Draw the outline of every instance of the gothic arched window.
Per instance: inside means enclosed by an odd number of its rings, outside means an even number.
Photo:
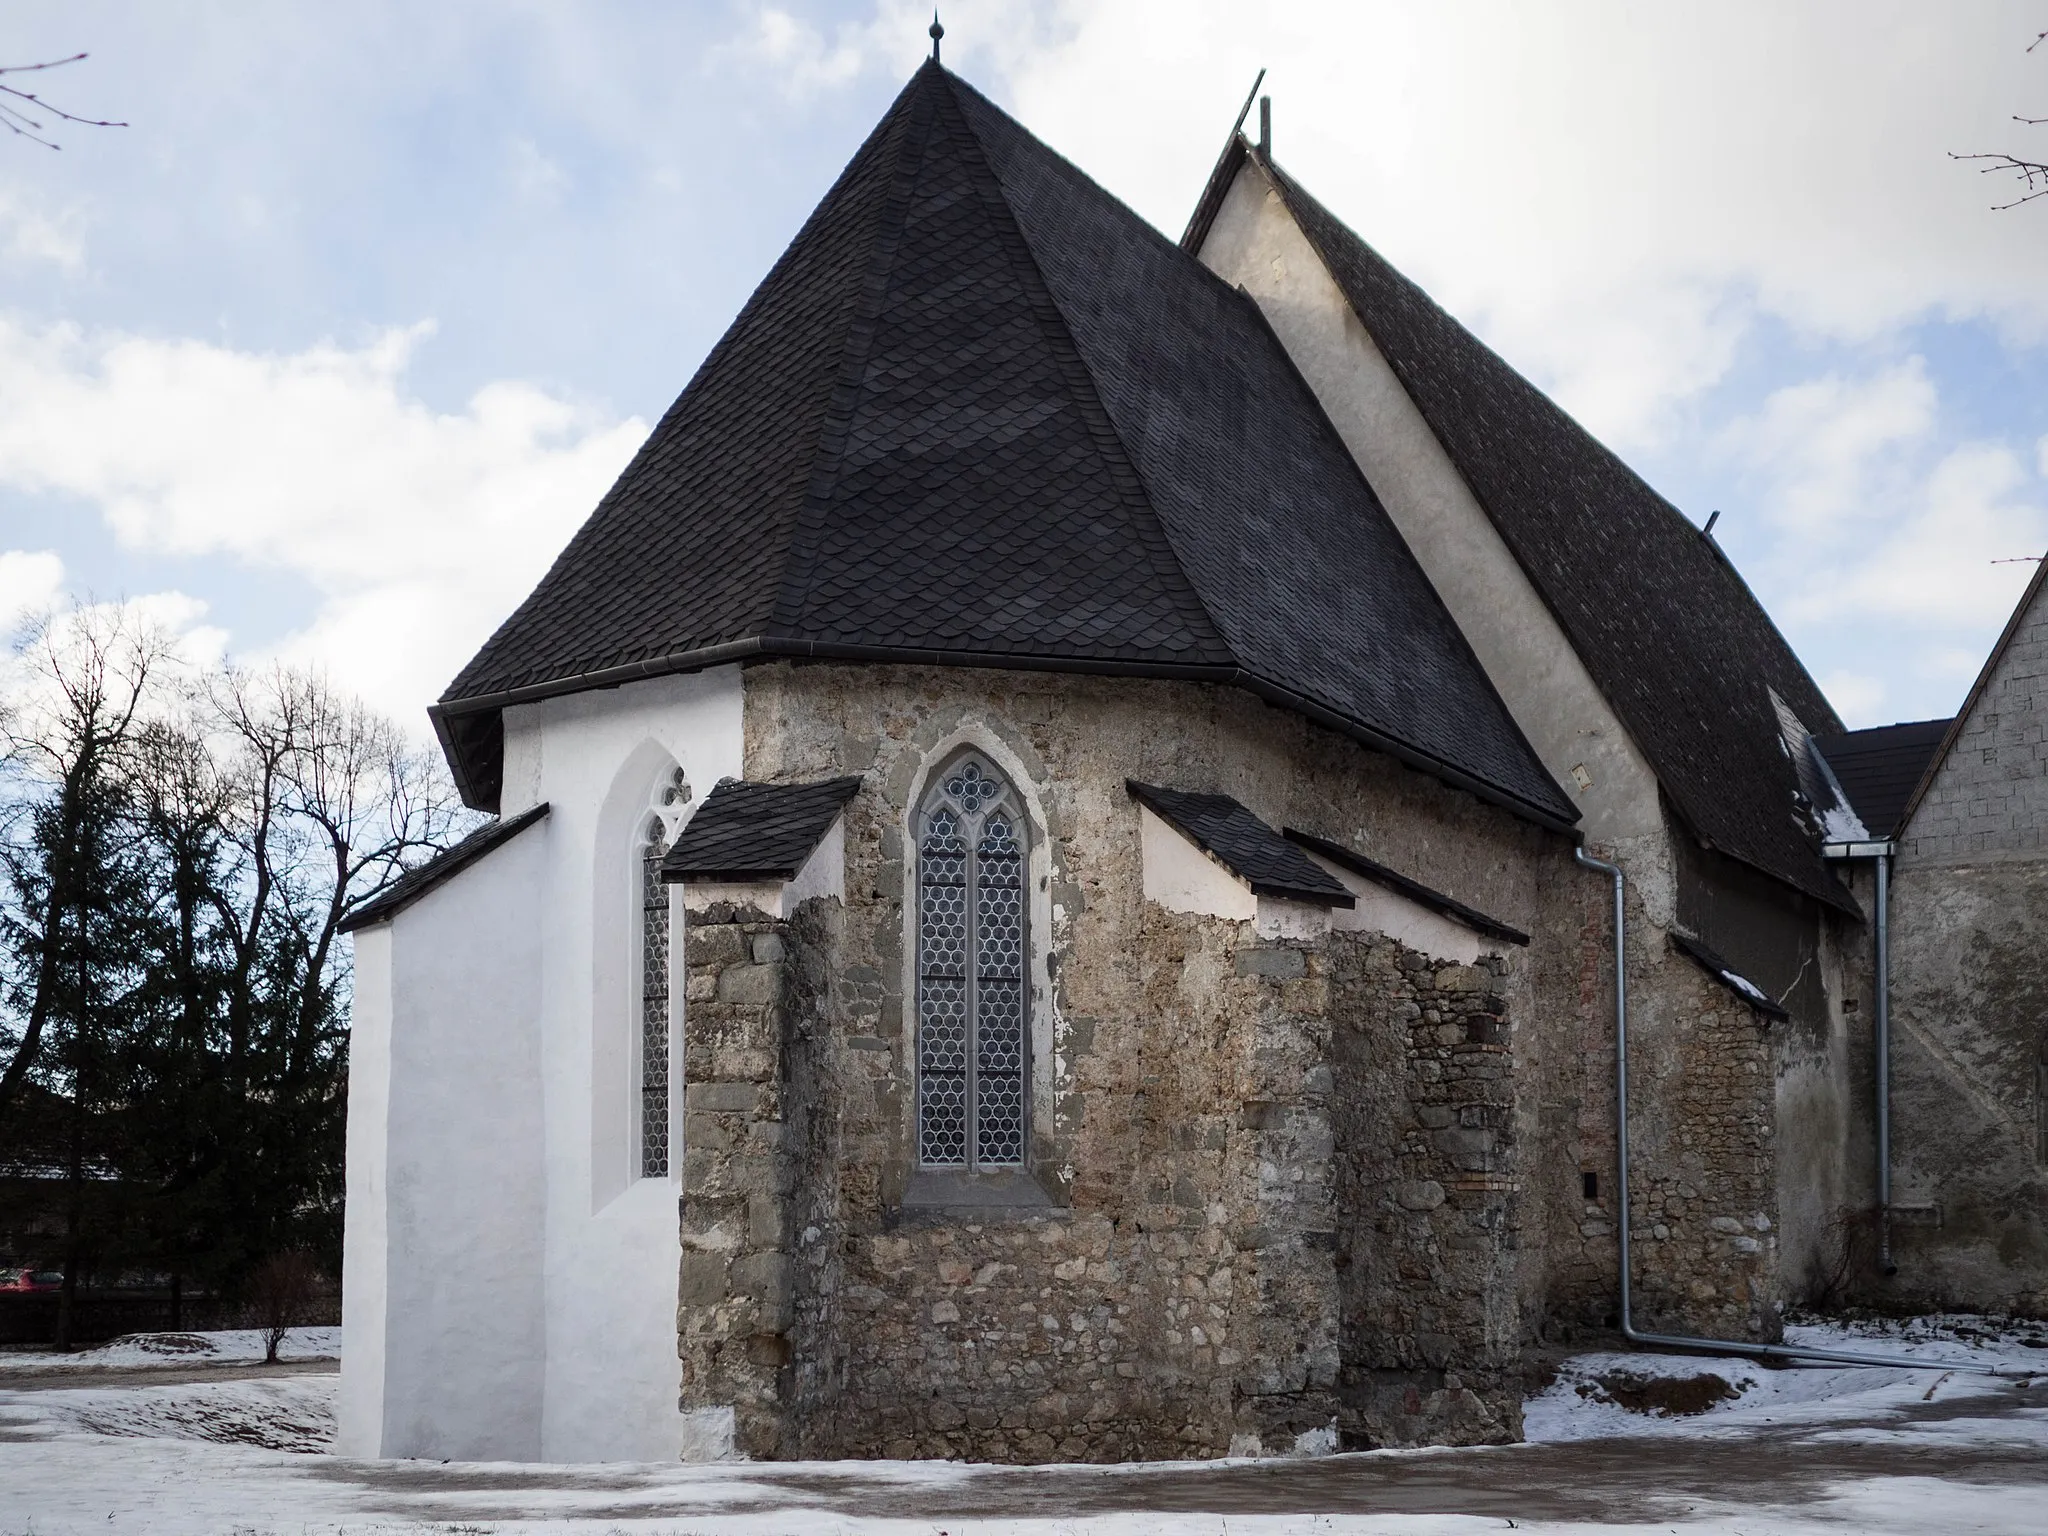
[[[1014,789],[981,759],[967,755],[951,765],[929,789],[918,813],[918,1039],[917,1160],[926,1167],[984,1168],[1019,1167],[1026,1161],[1029,1055],[1025,872],[1029,827]]]
[[[669,888],[661,878],[661,862],[670,837],[662,816],[652,814],[644,827],[639,862],[641,949],[640,1018],[640,1169],[642,1178],[666,1177],[669,1171],[670,1074],[670,939]]]

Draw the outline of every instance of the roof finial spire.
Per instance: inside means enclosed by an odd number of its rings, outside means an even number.
[[[933,62],[940,62],[940,46],[945,30],[939,20],[938,13],[935,6],[931,27],[927,31],[932,40],[932,49],[931,58]]]

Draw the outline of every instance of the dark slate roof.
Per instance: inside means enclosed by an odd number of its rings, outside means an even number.
[[[1289,841],[1483,935],[1521,946],[1529,945],[1531,936],[1406,876],[1343,845],[1288,826],[1282,833]]]
[[[1112,672],[1237,683],[1550,826],[1575,819],[1256,307],[955,77],[931,63],[913,78],[611,491],[536,588],[449,687],[434,715],[466,798],[487,805],[498,792],[500,710],[523,699],[768,654]]]
[[[1798,786],[1769,693],[1774,688],[1811,732],[1839,732],[1840,721],[1760,604],[1715,544],[1617,457],[1239,135],[1219,163],[1183,242],[1198,251],[1231,180],[1248,157],[1264,168],[1351,305],[1654,770],[1671,804],[1698,840],[1847,911],[1854,906],[1822,859],[1809,821],[1796,810]]]
[[[1669,936],[1671,945],[1699,965],[1715,980],[1726,987],[1740,999],[1768,1017],[1782,1022],[1792,1016],[1758,986],[1739,973],[1716,953],[1697,941],[1674,931]]]
[[[1813,738],[1814,742],[1872,839],[1887,840],[1899,832],[1906,806],[1953,722],[1946,718],[1885,726]]]
[[[862,782],[857,775],[808,784],[779,784],[721,780],[689,820],[662,862],[662,878],[667,881],[746,881],[794,878]]]
[[[1350,909],[1356,900],[1346,888],[1235,799],[1226,795],[1183,792],[1126,780],[1128,792],[1250,884],[1254,894]]]
[[[339,931],[348,932],[388,920],[549,814],[549,806],[545,801],[513,817],[486,823],[422,864],[404,873],[346,916],[338,926]]]

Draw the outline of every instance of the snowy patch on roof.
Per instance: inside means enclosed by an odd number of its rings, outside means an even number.
[[[1759,1011],[1776,1020],[1789,1020],[1789,1012],[1761,988],[1737,971],[1717,954],[1696,940],[1674,932],[1670,937],[1672,946],[1693,960],[1712,977]]]

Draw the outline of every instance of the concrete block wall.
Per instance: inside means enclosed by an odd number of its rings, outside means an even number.
[[[2039,961],[2048,941],[2048,677],[2048,602],[2038,593],[1981,688],[1900,841],[1892,878],[1893,1192],[1892,1247],[1898,1273],[1872,1289],[1894,1307],[1971,1307],[2048,1317],[2048,978]]]
[[[2043,829],[2048,827],[2048,605],[2037,602],[2004,652],[1901,840],[1904,862],[1966,858],[2048,858]]]

